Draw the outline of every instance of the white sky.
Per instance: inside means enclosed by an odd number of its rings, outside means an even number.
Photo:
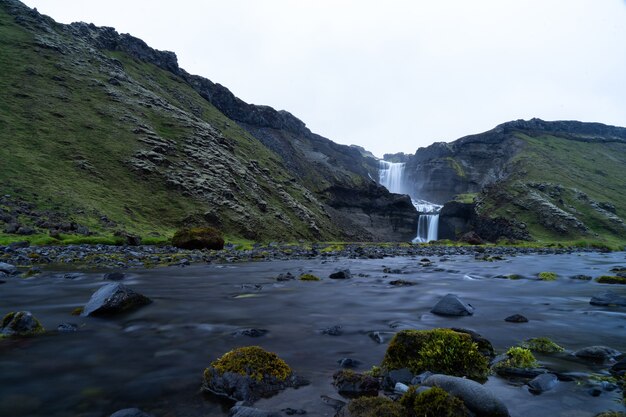
[[[376,0],[177,0],[118,0],[98,1],[74,0],[24,0],[26,4],[61,22],[87,21],[137,36],[154,48],[176,52],[181,66],[191,73],[202,75],[229,88],[235,95],[248,102],[287,110],[303,120],[311,130],[340,143],[361,145],[378,155],[402,151],[410,153],[435,141],[450,141],[465,135],[485,131],[505,121],[537,117],[549,120],[572,119],[626,126],[626,2],[622,0]]]

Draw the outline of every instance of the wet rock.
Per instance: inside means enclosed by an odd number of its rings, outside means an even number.
[[[252,403],[261,398],[272,396],[289,387],[297,387],[308,384],[304,380],[294,375],[290,367],[274,353],[268,352],[257,346],[250,346],[235,349],[225,354],[220,358],[212,363],[204,372],[202,389],[220,396],[224,396],[236,401],[244,401]]]
[[[334,336],[338,336],[342,334],[341,326],[340,325],[336,325],[323,329],[321,332],[322,334],[327,335]]]
[[[140,307],[151,303],[152,301],[147,297],[134,291],[120,283],[111,283],[103,286],[96,291],[85,306],[81,316],[104,316],[117,314],[133,310]]]
[[[398,382],[397,384],[396,382],[394,389],[394,393],[399,394],[401,394],[400,395],[405,393],[409,390],[409,386],[405,384]]]
[[[424,381],[424,385],[434,387],[439,387],[454,396],[458,397],[462,400],[469,410],[476,414],[477,417],[509,417],[509,413],[507,408],[504,403],[494,396],[494,394],[482,385],[474,381],[468,379],[440,374],[436,374],[431,376]]]
[[[612,292],[606,292],[595,296],[591,298],[590,303],[591,305],[604,306],[626,306],[626,298],[616,293]]]
[[[342,358],[337,361],[340,367],[343,368],[354,368],[358,367],[361,363],[361,362],[355,359],[351,358]]]
[[[376,396],[380,387],[378,379],[371,376],[359,373],[347,369],[343,369],[333,374],[333,384],[336,388],[339,394],[350,397],[369,396]]]
[[[15,275],[19,273],[17,267],[11,264],[0,262],[0,272],[9,275]]]
[[[606,346],[590,346],[579,350],[574,353],[575,356],[588,361],[598,363],[604,363],[608,362],[612,360],[621,354],[621,352]]]
[[[490,341],[478,333],[474,331],[469,329],[459,328],[450,328],[455,332],[468,334],[471,338],[474,343],[476,343],[479,352],[484,356],[488,358],[492,358],[495,357],[495,351]]]
[[[372,340],[379,344],[383,344],[387,341],[386,340],[384,333],[377,331],[373,332],[370,332],[368,335]]]
[[[591,276],[579,274],[580,275],[574,275],[570,277],[571,279],[584,281],[588,281],[592,280],[592,278]]]
[[[554,374],[549,373],[545,373],[536,377],[528,382],[529,391],[534,394],[540,394],[555,388],[558,382],[558,377]]]
[[[268,330],[264,329],[250,328],[246,328],[242,329],[238,329],[237,331],[233,332],[233,336],[239,336],[256,337],[260,337],[268,333]]]
[[[63,277],[65,279],[73,280],[79,278],[81,275],[78,273],[65,273]]]
[[[66,333],[75,332],[78,330],[78,325],[73,323],[62,323],[57,327],[57,331],[62,333]]]
[[[112,416],[109,417],[154,417],[154,415],[152,414],[146,413],[141,410],[137,408],[126,408],[128,409],[123,409],[116,412],[110,415]]]
[[[463,316],[472,315],[475,309],[469,304],[461,300],[457,295],[453,294],[447,294],[435,305],[431,311],[431,313],[439,315],[448,316]]]
[[[516,314],[509,316],[503,320],[507,321],[505,322],[520,323],[525,323],[529,321],[525,316],[519,314]]]
[[[347,269],[342,269],[344,270],[339,270],[330,274],[328,278],[335,279],[348,279],[352,278],[351,270]]]
[[[416,376],[412,379],[410,384],[413,385],[420,385],[429,377],[433,375],[433,373],[429,371],[426,371]]]
[[[244,406],[235,406],[230,409],[229,413],[229,417],[283,417],[280,413],[269,411],[263,410],[256,408]]]
[[[285,408],[285,409],[280,410],[283,412],[287,415],[302,415],[306,414],[306,410],[302,409]]]
[[[321,395],[320,397],[322,401],[323,402],[337,411],[341,410],[346,404],[346,402],[341,400],[335,399],[325,395]]]
[[[31,336],[43,333],[46,331],[45,330],[39,321],[28,311],[21,311],[19,312],[13,312],[5,315],[0,325],[0,338],[4,337],[19,336]]]
[[[111,273],[106,273],[104,276],[104,280],[115,281],[120,281],[124,279],[125,278],[125,274],[121,272],[109,272]]]
[[[611,367],[610,370],[611,374],[615,375],[620,376],[626,375],[626,358],[620,360]]]
[[[401,274],[404,272],[400,269],[392,269],[394,268],[385,267],[383,270],[384,273],[389,274]]]
[[[389,284],[395,286],[402,287],[409,286],[413,286],[417,284],[414,282],[409,281],[405,280],[393,280],[395,281],[390,281]]]
[[[276,278],[277,281],[288,281],[295,280],[296,278],[294,275],[289,272],[285,273],[283,273],[279,274]]]
[[[414,377],[413,373],[407,368],[401,368],[403,369],[392,370],[386,373],[383,382],[385,388],[393,389],[397,383],[410,384]]]

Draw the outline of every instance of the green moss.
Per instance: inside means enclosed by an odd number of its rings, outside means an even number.
[[[518,280],[524,278],[520,275],[516,274],[508,274],[510,275],[505,275],[506,278],[512,280]]]
[[[383,375],[383,371],[380,366],[373,365],[370,370],[364,372],[365,375],[368,375],[376,378],[384,376]]]
[[[185,249],[206,249],[221,250],[224,246],[224,239],[222,233],[217,229],[210,227],[198,227],[194,228],[182,229],[176,232],[172,238],[172,244],[177,247]]]
[[[44,333],[45,329],[39,321],[38,319],[31,315],[34,324],[33,328],[29,331],[24,331],[16,326],[18,324],[23,320],[24,316],[31,313],[21,311],[19,312],[11,312],[5,315],[2,320],[0,327],[0,329],[4,329],[7,333],[3,334],[0,334],[0,338],[14,335],[19,336],[31,336]]]
[[[451,157],[448,157],[444,159],[446,159],[449,165],[454,171],[457,176],[463,179],[466,175],[461,165],[455,159]]]
[[[459,194],[454,196],[454,201],[467,204],[473,203],[475,199],[478,195],[477,193],[467,193],[465,194]]]
[[[470,416],[468,409],[460,399],[449,394],[444,390],[438,387],[433,387],[421,393],[416,393],[416,387],[412,386],[400,399],[400,404],[413,415],[419,417],[465,417]]]
[[[314,275],[309,273],[305,273],[305,274],[300,275],[299,279],[302,281],[320,281],[320,278]]]
[[[79,316],[83,313],[84,309],[84,307],[78,307],[74,309],[73,309],[71,313],[69,313],[73,316]]]
[[[555,281],[557,278],[557,274],[553,272],[540,272],[538,275],[539,279],[543,281]]]
[[[403,417],[407,416],[405,409],[399,404],[385,397],[361,397],[351,401],[348,405],[348,410],[351,417]]]
[[[390,342],[382,363],[383,367],[390,370],[394,369],[409,368],[415,375],[427,371],[457,376],[466,376],[472,379],[484,380],[488,372],[488,360],[479,352],[478,347],[469,334],[456,332],[449,329],[435,329],[431,330],[404,330],[396,334]]]
[[[563,352],[564,348],[554,342],[546,337],[540,337],[536,338],[532,338],[525,341],[521,344],[521,347],[533,351],[543,353],[550,353]]]
[[[495,369],[505,368],[533,368],[539,365],[538,363],[530,350],[525,348],[519,347],[511,347],[506,353],[508,358],[496,364]]]
[[[259,381],[269,376],[284,382],[292,373],[291,368],[281,359],[274,353],[266,351],[258,346],[250,346],[238,348],[226,353],[222,357],[211,363],[211,366],[221,374],[225,372],[230,372],[249,376]],[[205,378],[208,374],[208,368],[205,372]]]
[[[595,281],[599,283],[608,284],[617,284],[626,285],[626,277],[614,276],[601,276],[595,279]]]

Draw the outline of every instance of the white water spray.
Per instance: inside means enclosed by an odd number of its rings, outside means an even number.
[[[412,203],[420,214],[418,218],[418,228],[416,237],[413,240],[414,243],[428,242],[438,239],[438,233],[439,211],[442,206],[427,201],[414,198],[409,191],[410,187],[406,186],[404,177],[405,163],[397,163],[379,160],[379,180],[380,184],[386,187],[390,192],[400,194],[410,194]]]

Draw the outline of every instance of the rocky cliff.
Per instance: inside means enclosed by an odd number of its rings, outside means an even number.
[[[483,238],[493,241],[503,238],[513,239],[526,238],[554,240],[589,238],[618,242],[626,240],[626,176],[622,175],[626,167],[626,128],[574,121],[549,122],[537,119],[527,121],[521,120],[505,123],[488,132],[465,137],[451,143],[437,143],[425,148],[421,148],[406,162],[406,172],[415,188],[416,196],[442,204],[454,200],[471,204],[472,210],[448,204],[444,207],[440,220],[440,238],[456,238],[469,231],[479,230]]]
[[[304,123],[286,111],[244,103],[223,86],[179,68],[175,53],[155,50],[141,40],[110,28],[81,23],[62,25],[15,0],[0,0],[0,108],[1,140],[6,144],[0,152],[1,193],[8,195],[0,210],[0,228],[7,234],[21,230],[38,236],[70,234],[105,235],[124,231],[157,238],[165,237],[180,225],[206,223],[220,227],[231,236],[253,239],[319,239],[408,240],[413,236],[396,225],[402,220],[410,225],[416,214],[411,205],[397,203],[404,198],[389,193],[371,179],[377,168],[376,161],[357,148],[337,144],[310,131]],[[359,198],[349,199],[335,190],[353,190]],[[32,207],[22,214],[17,207]],[[77,225],[73,228],[61,227],[67,223]],[[42,215],[48,220],[37,223]]]

